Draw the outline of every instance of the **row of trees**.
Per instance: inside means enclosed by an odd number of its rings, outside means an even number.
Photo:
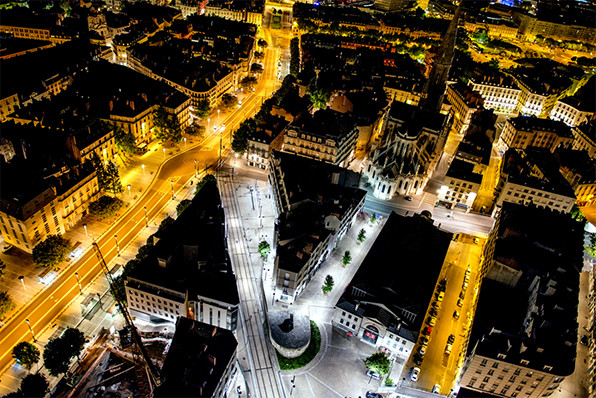
[[[297,77],[300,70],[300,59],[299,38],[293,38],[290,43],[290,49],[291,53],[290,60],[290,74],[295,77]]]

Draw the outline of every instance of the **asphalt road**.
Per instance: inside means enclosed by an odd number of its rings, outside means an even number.
[[[149,221],[159,215],[164,207],[172,198],[172,193],[180,190],[195,174],[195,158],[202,174],[205,170],[206,165],[210,165],[208,171],[212,170],[219,156],[224,156],[229,152],[231,132],[241,121],[257,112],[265,97],[270,94],[278,84],[276,76],[276,60],[280,49],[270,47],[266,50],[264,62],[264,75],[254,93],[245,99],[244,103],[227,117],[214,118],[214,123],[220,124],[217,129],[207,135],[201,144],[169,159],[162,165],[148,189],[116,224],[108,229],[97,241],[99,247],[107,264],[118,256],[118,250],[127,246],[145,226],[145,206]],[[59,316],[79,293],[75,273],[78,273],[81,285],[85,287],[102,272],[100,265],[92,249],[88,249],[76,262],[66,269],[46,288],[28,304],[0,330],[0,374],[14,361],[11,355],[12,347],[22,341],[30,341],[37,336]],[[28,330],[27,318],[32,331]]]

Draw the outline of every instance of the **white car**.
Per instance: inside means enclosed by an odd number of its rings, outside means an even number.
[[[413,381],[417,381],[420,372],[420,368],[416,367],[414,367],[412,371],[411,380]]]
[[[433,386],[432,393],[436,394],[440,394],[440,392],[441,386],[438,384],[436,384]]]

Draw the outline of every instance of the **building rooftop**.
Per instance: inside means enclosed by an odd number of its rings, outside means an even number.
[[[573,136],[570,127],[563,122],[549,119],[544,119],[533,116],[519,116],[507,120],[517,131],[534,132],[538,131],[543,132],[553,132],[563,138],[572,138]]]
[[[155,234],[157,241],[150,255],[128,277],[129,281],[137,280],[178,292],[188,293],[190,297],[203,296],[234,305],[240,303],[235,279],[228,254],[225,233],[225,220],[218,189],[215,182],[207,182],[193,200],[189,207],[172,223]]]
[[[293,122],[288,128],[288,130],[298,128],[300,132],[336,141],[345,139],[353,132],[356,127],[355,121],[351,115],[346,113],[342,113],[329,109],[319,110],[313,115],[307,114]]]
[[[571,106],[576,109],[580,110],[580,111],[596,113],[596,76],[592,76],[584,86],[583,86],[572,96],[562,98],[560,101]]]
[[[567,215],[540,208],[527,207],[511,203],[504,203],[497,226],[498,230],[493,259],[521,273],[518,282],[507,284],[485,278],[482,286],[468,350],[475,350],[476,355],[481,355],[557,375],[567,376],[574,372],[575,364],[578,325],[577,320],[579,285],[579,274],[582,264],[583,225]]]
[[[427,309],[430,303],[453,234],[441,230],[434,226],[429,212],[406,217],[392,213],[338,303],[340,307],[342,302],[372,304],[385,308],[385,313],[375,317],[393,319],[397,324],[391,325],[395,330],[406,329],[413,335],[417,336]]]
[[[482,174],[474,173],[474,163],[473,163],[456,158],[454,158],[447,172],[445,178],[449,177],[458,179],[478,184],[482,183]]]
[[[579,184],[596,182],[596,160],[591,158],[586,151],[581,151],[564,148],[557,148],[555,155],[559,163],[560,171],[574,188]]]
[[[155,390],[156,397],[212,397],[230,363],[236,360],[236,351],[238,343],[232,332],[223,328],[219,328],[183,317],[178,317],[176,324],[176,330],[162,369],[162,385]]]
[[[457,83],[448,85],[448,90],[452,90],[461,100],[464,104],[470,108],[475,108],[482,109],[484,101],[482,97],[479,92],[472,90],[469,86],[459,80]]]
[[[542,148],[528,148],[525,150],[511,148],[505,153],[502,163],[502,172],[507,175],[507,181],[516,184],[572,198],[576,197],[572,188],[559,171],[559,165],[554,156],[548,149]]]
[[[389,117],[398,121],[401,121],[401,125],[399,128],[400,133],[405,134],[411,137],[417,137],[425,128],[433,131],[440,131],[443,129],[444,125],[447,120],[446,116],[438,112],[426,110],[416,106],[397,101],[393,101],[389,113]]]

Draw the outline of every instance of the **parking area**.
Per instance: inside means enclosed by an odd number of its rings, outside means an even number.
[[[458,373],[462,365],[475,308],[478,292],[480,259],[485,239],[465,234],[458,234],[450,244],[431,303],[427,312],[419,339],[414,349],[414,353],[406,365],[401,376],[404,385],[448,396],[451,391]]]

